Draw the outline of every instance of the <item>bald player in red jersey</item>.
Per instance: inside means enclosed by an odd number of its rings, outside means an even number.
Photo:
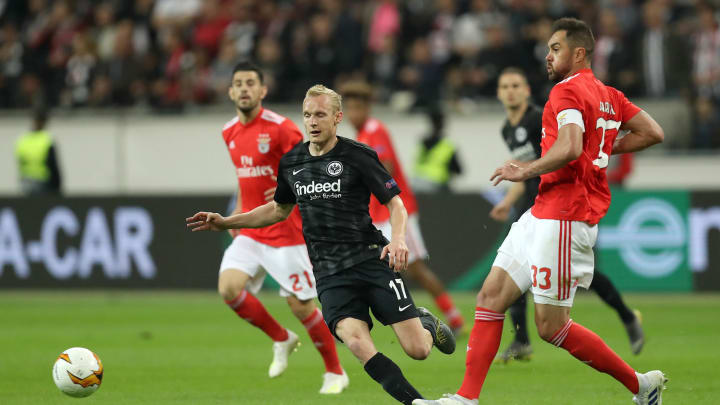
[[[334,339],[314,301],[317,295],[313,273],[302,233],[302,226],[299,213],[296,208],[286,220],[265,228],[245,229],[232,233],[234,240],[225,252],[220,268],[219,291],[228,306],[239,316],[265,332],[273,341],[274,357],[268,373],[272,379],[286,370],[288,357],[300,343],[296,334],[280,325],[266,310],[255,295],[260,289],[267,272],[280,284],[280,295],[286,298],[291,311],[302,322],[325,364],[321,394],[338,394],[348,386],[349,381],[338,360]],[[236,170],[238,181],[238,198],[233,214],[247,212],[272,200],[277,183],[276,178],[280,157],[304,139],[302,134],[291,120],[262,107],[261,102],[267,92],[260,69],[249,63],[241,63],[234,68],[229,96],[236,105],[238,114],[224,126],[222,134]]]
[[[541,339],[566,350],[577,359],[601,372],[609,374],[634,394],[633,400],[640,405],[661,405],[666,379],[662,371],[654,370],[643,374],[638,373],[617,355],[599,336],[570,319],[569,315],[577,286],[588,288],[593,276],[593,248],[597,237],[597,223],[607,212],[611,198],[606,175],[609,155],[639,151],[662,141],[664,137],[662,129],[649,115],[634,105],[619,91],[605,85],[595,78],[589,66],[595,41],[587,24],[577,19],[561,18],[553,24],[546,60],[549,78],[556,82],[542,115],[542,158],[529,162],[509,161],[495,171],[490,180],[497,184],[503,180],[517,182],[541,175],[539,191],[533,208],[513,224],[477,297],[475,323],[468,343],[464,381],[457,393],[438,400],[414,400],[415,405],[445,405],[476,404],[486,375],[499,347],[505,311],[526,290],[531,289],[535,303],[535,320]],[[625,137],[618,137],[620,130],[627,131]]]
[[[343,97],[345,113],[357,131],[357,140],[373,148],[376,152],[381,162],[396,181],[402,191],[400,195],[408,214],[407,233],[407,243],[409,251],[407,272],[426,290],[431,293],[437,306],[442,310],[451,328],[456,335],[462,330],[464,323],[461,313],[456,307],[441,281],[435,275],[427,265],[425,260],[428,255],[419,225],[418,206],[414,195],[405,176],[401,165],[395,153],[389,133],[384,125],[379,120],[370,117],[370,110],[372,95],[372,88],[366,82],[347,82],[340,90]],[[371,194],[369,208],[369,213],[376,228],[380,230],[389,240],[391,236],[390,211]]]

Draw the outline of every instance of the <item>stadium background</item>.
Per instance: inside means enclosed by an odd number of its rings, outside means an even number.
[[[536,103],[543,104],[550,87],[542,72],[545,42],[550,23],[558,16],[576,16],[592,23],[598,43],[592,66],[597,76],[620,89],[656,118],[666,131],[666,143],[636,155],[634,170],[623,189],[614,191],[610,214],[603,220],[598,244],[601,266],[623,292],[637,292],[626,299],[641,306],[649,319],[671,319],[662,329],[648,325],[656,345],[648,347],[644,359],[662,361],[661,350],[684,353],[680,340],[697,347],[677,369],[688,382],[693,380],[692,362],[709,364],[719,356],[702,352],[716,333],[719,296],[700,292],[720,290],[720,33],[716,3],[691,0],[518,0],[296,1],[248,0],[24,1],[0,0],[0,321],[7,327],[1,342],[35,362],[49,361],[68,345],[88,345],[110,357],[119,371],[128,352],[105,344],[121,335],[102,314],[145,339],[154,324],[117,311],[119,306],[140,311],[163,307],[156,317],[178,320],[177,309],[186,300],[221,311],[220,299],[212,296],[223,243],[220,235],[186,233],[183,218],[200,209],[224,211],[236,184],[219,129],[235,113],[224,95],[234,62],[252,58],[266,70],[270,93],[264,105],[301,123],[299,107],[304,90],[316,82],[334,87],[351,78],[364,78],[376,85],[376,116],[386,122],[406,171],[411,172],[419,140],[430,130],[425,113],[440,109],[447,115],[446,136],[457,145],[464,170],[448,193],[419,194],[421,221],[433,268],[454,291],[478,289],[505,228],[486,215],[504,188],[492,188],[486,178],[509,155],[498,133],[505,114],[494,97],[496,76],[505,66],[518,65],[528,74]],[[28,128],[33,110],[50,109],[49,129],[57,142],[64,194],[57,197],[22,197],[14,153],[15,139]],[[44,382],[30,384],[53,404],[56,400],[49,388],[49,365],[40,378],[17,357],[6,357],[0,391],[12,403],[37,403],[37,397],[20,395],[14,384],[38,378]],[[223,312],[212,319],[229,326],[259,352],[266,350],[264,342]],[[712,401],[720,392],[716,382],[710,383],[681,398]],[[593,320],[604,315],[598,304],[582,296],[577,311]],[[99,329],[89,333],[85,318],[64,309],[83,306],[105,311],[89,317]],[[158,292],[156,301],[140,292],[114,291],[122,289],[200,289],[197,293]],[[462,357],[441,365],[457,380]],[[272,313],[288,312],[274,296],[266,295]],[[149,358],[172,357],[157,340]],[[662,32],[662,53],[649,45],[652,32]],[[464,311],[472,310],[472,294],[457,293]],[[355,382],[363,379],[345,353],[343,359]],[[605,334],[625,345],[611,319]],[[522,398],[489,393],[491,399],[522,403]],[[387,400],[371,386],[366,403]],[[530,371],[537,361],[521,371],[526,377],[553,370]],[[46,333],[41,324],[55,328],[41,343],[36,333]],[[139,387],[122,403],[137,403]],[[340,134],[352,137],[352,128],[343,123]],[[202,330],[204,315],[198,311],[193,318]],[[8,369],[22,370],[12,379]],[[538,356],[554,357],[540,349]]]

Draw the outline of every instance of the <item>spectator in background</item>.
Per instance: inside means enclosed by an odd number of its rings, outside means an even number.
[[[694,43],[693,68],[692,75],[697,94],[702,97],[712,99],[716,101],[720,100],[720,27],[716,15],[716,8],[709,3],[702,3],[698,6],[697,13],[700,27],[694,39]]]
[[[44,81],[48,91],[47,96],[49,103],[56,105],[64,83],[65,68],[71,54],[73,38],[79,30],[78,22],[72,11],[69,1],[57,1],[53,2],[51,12],[45,24],[37,34],[42,41],[47,41],[49,47],[49,51],[47,55],[47,67],[46,76],[48,80]]]
[[[412,91],[414,95],[414,101],[411,108],[415,110],[422,109],[433,110],[439,108],[440,94],[443,77],[443,66],[432,59],[429,44],[427,38],[417,38],[409,50],[408,63],[406,66],[402,67],[399,73],[399,80],[402,88]]]
[[[693,59],[692,78],[694,86],[694,93],[697,97],[694,104],[694,121],[693,147],[705,149],[720,147],[720,80],[720,29],[716,14],[716,9],[711,3],[700,3],[697,8],[697,13],[699,28],[693,39],[694,50]]]
[[[383,51],[385,47],[386,38],[395,38],[400,34],[401,19],[398,7],[397,1],[393,0],[384,0],[382,1],[376,1],[372,13],[369,24],[367,49],[372,53],[379,53]]]
[[[62,97],[62,104],[75,107],[80,106],[86,106],[90,100],[92,81],[95,74],[97,62],[98,62],[91,39],[88,33],[78,33],[73,40],[73,52],[68,61],[67,65],[65,81],[65,88]]]
[[[344,0],[323,0],[318,3],[322,13],[326,15],[329,19],[332,33],[336,56],[337,74],[335,80],[341,82],[349,80],[357,71],[362,69],[363,44],[364,40],[363,33],[363,28],[361,24],[362,14],[357,5]]]
[[[599,20],[599,27],[592,59],[593,72],[598,80],[626,91],[634,84],[636,77],[632,64],[633,54],[632,46],[628,46],[615,12],[611,9],[604,9],[600,11]]]
[[[486,28],[505,17],[494,8],[492,0],[472,0],[470,3],[470,10],[459,17],[453,28],[453,51],[460,57],[461,61],[472,60],[486,45],[487,41],[485,35]]]
[[[0,108],[7,108],[16,107],[13,103],[17,96],[18,90],[18,83],[23,70],[23,56],[24,50],[17,28],[13,22],[5,22],[0,31]]]
[[[690,56],[688,52],[689,44],[684,40],[674,35],[668,25],[669,11],[663,0],[649,0],[643,6],[643,17],[644,31],[640,37],[635,54],[639,59],[636,64],[639,77],[635,84],[641,89],[640,94],[647,96],[660,97],[678,94],[687,87],[690,68]],[[621,89],[630,93],[630,86]]]
[[[49,132],[45,130],[47,119],[47,110],[41,109],[34,113],[32,129],[19,137],[16,143],[16,155],[19,171],[22,192],[28,195],[51,194],[59,195],[61,191],[61,177],[54,142]]]
[[[224,32],[224,38],[233,42],[235,46],[235,50],[238,60],[249,60],[253,53],[257,34],[257,26],[253,18],[251,5],[246,0],[235,0],[232,4],[231,9],[232,21],[227,27]]]
[[[223,33],[231,22],[230,16],[222,10],[219,0],[205,0],[202,4],[199,17],[193,28],[192,41],[196,48],[202,49],[209,58],[214,58],[217,53]]]
[[[452,53],[453,27],[456,22],[456,15],[457,9],[455,0],[435,0],[435,14],[429,34],[427,36],[431,57],[434,63],[442,65],[446,64],[450,59]]]
[[[462,173],[462,168],[459,161],[456,146],[445,137],[444,129],[445,117],[441,110],[432,110],[427,114],[431,124],[431,132],[421,141],[415,163],[412,186],[416,191],[425,192],[449,191],[452,178]]]
[[[278,39],[284,32],[289,23],[292,6],[286,3],[282,5],[278,5],[276,1],[272,0],[266,0],[257,4],[257,10],[255,14],[256,17],[259,36],[269,36]]]
[[[634,35],[638,29],[639,24],[638,24],[640,17],[639,18],[638,8],[633,0],[611,0],[610,3],[609,8],[614,16],[616,16],[621,31],[628,35]]]
[[[397,40],[395,36],[384,36],[383,44],[379,51],[371,54],[371,61],[368,75],[377,86],[378,100],[385,101],[389,100],[391,93],[395,86],[396,74],[400,60],[400,56],[398,52]]]
[[[702,96],[695,101],[694,110],[695,119],[694,120],[693,148],[700,149],[713,149],[720,148],[720,113],[717,104],[710,98]]]
[[[377,1],[371,13],[369,24],[367,50],[371,60],[367,68],[370,79],[377,84],[378,100],[388,100],[393,89],[397,71],[401,62],[400,50],[398,46],[398,39],[402,30],[401,24],[410,22],[410,18],[402,19],[397,1]]]
[[[116,29],[115,20],[115,10],[112,2],[102,2],[94,11],[94,26],[91,30],[92,35],[97,45],[97,53],[99,58],[103,61],[107,61],[111,59],[114,53]]]
[[[134,104],[135,100],[132,90],[133,82],[137,79],[139,71],[133,45],[133,24],[131,20],[126,19],[118,23],[114,37],[113,51],[109,60],[105,61],[99,69],[101,77],[100,79],[102,87],[107,87],[109,91],[109,100],[106,96],[97,102],[105,103],[109,102],[113,105],[124,106],[129,106]]]
[[[185,60],[184,56],[186,52],[185,44],[180,32],[176,30],[174,30],[166,34],[163,45],[163,51],[164,59],[161,63],[161,67],[163,74],[153,83],[151,104],[155,107],[165,111],[177,111],[183,107],[184,100],[182,76]]]
[[[264,36],[259,40],[256,50],[256,61],[259,67],[263,70],[264,76],[264,82],[268,90],[265,100],[270,101],[278,101],[282,99],[284,90],[280,84],[285,78],[285,65],[283,59],[283,51],[280,43],[274,38],[270,36]]]
[[[224,39],[221,43],[217,57],[214,61],[211,68],[211,79],[214,92],[221,95],[227,91],[228,85],[228,77],[232,77],[232,73],[238,59],[233,42],[228,39]]]
[[[213,88],[212,81],[212,71],[210,63],[211,59],[206,48],[198,46],[195,46],[188,56],[187,66],[183,74],[187,79],[188,90],[190,94],[190,99],[194,104],[203,105],[209,104],[214,101],[216,95]]]
[[[178,30],[183,30],[189,27],[192,23],[194,19],[201,11],[202,4],[201,0],[156,0],[153,8],[152,17],[152,25],[163,35]]]
[[[511,66],[528,66],[532,64],[530,60],[525,58],[522,53],[516,51],[514,47],[510,42],[509,34],[506,29],[503,20],[494,23],[486,27],[485,31],[485,35],[487,39],[487,46],[477,56],[475,63],[467,72],[466,85],[471,86],[475,94],[485,97],[491,97],[496,91],[498,78],[502,70]]]
[[[338,52],[339,44],[336,40],[331,19],[329,15],[323,12],[315,14],[310,20],[309,42],[307,50],[307,55],[311,68],[307,77],[308,83],[316,83],[332,85],[335,77],[339,72],[337,64],[338,62]]]

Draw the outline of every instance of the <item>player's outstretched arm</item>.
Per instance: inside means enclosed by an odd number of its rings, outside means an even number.
[[[401,271],[407,269],[409,252],[405,240],[405,236],[407,221],[407,212],[400,197],[396,195],[390,201],[385,204],[389,211],[390,215],[390,220],[392,231],[392,237],[390,243],[383,248],[380,258],[382,259],[387,255],[389,259],[389,266],[396,271]]]
[[[582,153],[583,139],[583,132],[581,126],[571,123],[561,127],[558,132],[557,140],[541,158],[528,163],[513,161],[507,162],[502,166],[496,169],[489,180],[494,181],[493,185],[497,185],[503,180],[517,182],[521,181],[560,169],[579,157]]]
[[[656,144],[661,143],[664,139],[664,132],[658,123],[648,114],[644,111],[641,111],[628,121],[623,123],[620,129],[626,131],[630,131],[623,137],[618,137],[615,141],[612,150],[612,154],[630,153],[642,150]]]
[[[224,217],[217,213],[199,212],[192,216],[186,219],[187,227],[194,231],[202,231],[206,230],[219,231],[227,229],[260,228],[274,224],[287,218],[295,204],[279,204],[273,200],[246,213],[232,215],[228,217]]]

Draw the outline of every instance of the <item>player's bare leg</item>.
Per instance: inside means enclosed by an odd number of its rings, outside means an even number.
[[[218,284],[218,291],[229,307],[239,316],[260,329],[273,340],[274,358],[268,373],[271,378],[280,375],[287,368],[287,356],[295,350],[299,343],[297,335],[280,325],[267,311],[259,300],[245,288],[250,278],[248,274],[238,269],[226,269],[220,273]]]
[[[367,363],[374,355],[378,353],[373,343],[367,323],[363,321],[353,318],[345,318],[337,323],[335,332],[345,344],[348,348],[363,365]]]
[[[501,338],[505,311],[522,293],[516,284],[506,271],[502,267],[493,266],[480,291],[477,295],[476,302],[475,322],[468,341],[466,359],[466,369],[462,385],[456,394],[449,394],[437,401],[417,400],[412,403],[419,405],[444,404],[462,405],[467,404],[477,404],[477,400],[486,376],[499,347]]]
[[[429,331],[425,329],[418,318],[413,318],[392,324],[391,326],[406,354],[410,357],[416,360],[423,360],[429,356],[433,343],[433,339]]]
[[[429,268],[424,260],[416,260],[409,264],[406,272],[415,280],[427,291],[433,296],[436,304],[441,310],[448,321],[450,327],[456,335],[461,331],[464,325],[464,321],[460,312],[454,304],[451,298],[447,292],[444,285],[436,276],[433,271]]]
[[[287,297],[287,302],[292,312],[297,319],[301,321],[307,330],[310,337],[324,361],[326,371],[323,376],[323,384],[319,392],[322,394],[340,394],[349,384],[349,380],[347,375],[342,368],[336,350],[335,341],[327,326],[324,321],[322,314],[316,305],[314,300],[302,300],[292,295]]]
[[[352,318],[344,318],[338,322],[335,328],[335,333],[346,345],[355,356],[363,365],[368,375],[381,385],[385,391],[398,401],[406,405],[410,405],[414,399],[422,398],[415,388],[406,380],[399,367],[391,360],[376,350],[370,334],[367,322]]]
[[[569,317],[570,307],[542,304],[535,304],[535,316],[537,328],[541,338],[558,347],[562,347],[577,359],[601,372],[609,374],[628,388],[635,396],[636,403],[644,404],[651,403],[661,404],[661,396],[666,380],[663,374],[657,370],[644,374],[639,374],[616,354],[600,337],[593,332],[574,322]],[[658,402],[651,402],[653,397]]]

